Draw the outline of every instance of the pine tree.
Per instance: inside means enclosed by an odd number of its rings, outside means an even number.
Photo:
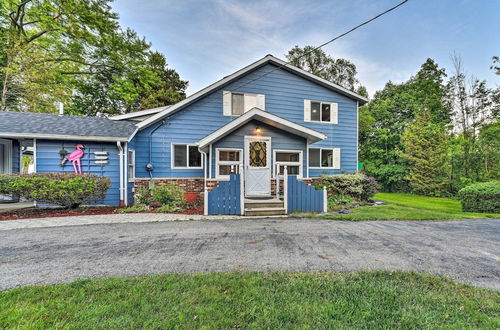
[[[411,165],[408,176],[409,182],[414,192],[418,194],[430,196],[441,196],[445,190],[446,182],[446,164],[447,134],[443,125],[433,122],[431,110],[424,108],[418,112],[414,121],[405,131],[402,137],[402,142],[405,148],[405,152],[400,153],[401,157],[405,158]]]

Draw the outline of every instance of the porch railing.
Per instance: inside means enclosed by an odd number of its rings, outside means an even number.
[[[327,192],[325,187],[321,190],[317,190],[315,186],[309,186],[305,181],[299,181],[296,175],[287,175],[287,168],[285,165],[284,170],[284,206],[287,213],[298,212],[327,212]]]

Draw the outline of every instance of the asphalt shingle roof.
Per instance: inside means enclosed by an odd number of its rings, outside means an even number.
[[[49,135],[58,136],[74,136],[91,138],[94,137],[109,137],[115,140],[124,140],[129,138],[137,128],[134,122],[126,121],[114,121],[106,118],[64,115],[37,113],[20,112],[0,111],[0,136],[5,136],[9,133],[33,135],[32,137]]]

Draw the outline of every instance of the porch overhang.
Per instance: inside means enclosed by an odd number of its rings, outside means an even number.
[[[328,137],[322,133],[282,118],[273,114],[257,108],[254,108],[230,122],[203,138],[197,142],[198,147],[201,152],[206,152],[211,144],[226,136],[232,132],[253,120],[259,121],[282,130],[307,139],[309,144],[326,139]]]

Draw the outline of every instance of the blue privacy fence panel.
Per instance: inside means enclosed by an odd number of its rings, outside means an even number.
[[[322,190],[318,190],[313,186],[309,186],[304,182],[297,180],[297,176],[290,175],[288,177],[287,208],[288,213],[299,211],[304,212],[323,212],[324,202],[324,193]]]
[[[223,214],[236,215],[241,213],[240,194],[240,174],[230,174],[230,181],[219,181],[219,186],[208,192],[208,214]]]

